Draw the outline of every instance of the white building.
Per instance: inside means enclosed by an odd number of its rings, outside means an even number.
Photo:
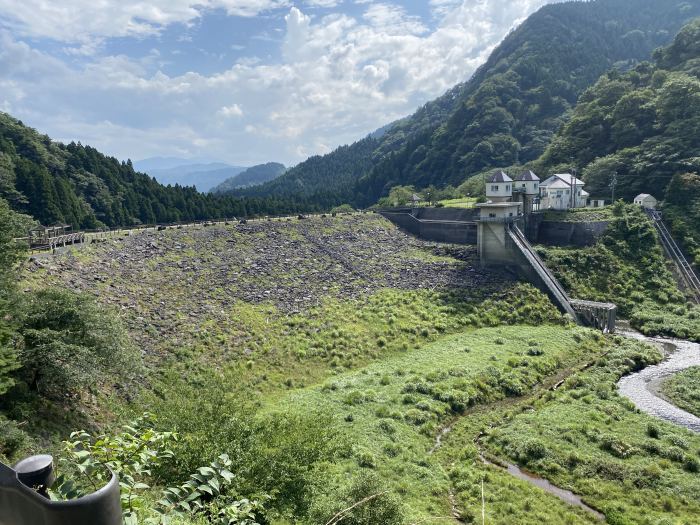
[[[514,192],[521,192],[527,195],[539,195],[539,190],[540,178],[530,170],[523,172],[517,176],[514,182]]]
[[[634,199],[634,204],[641,206],[648,209],[656,209],[658,202],[656,198],[649,194],[643,193],[638,195]]]
[[[513,191],[513,180],[504,172],[499,170],[495,172],[486,180],[486,200],[492,202],[505,202],[511,200]]]
[[[563,210],[573,208],[580,208],[586,206],[589,195],[584,189],[584,182],[570,174],[555,174],[539,184],[540,190],[540,209],[550,209]]]

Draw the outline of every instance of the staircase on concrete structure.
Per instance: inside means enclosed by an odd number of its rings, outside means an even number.
[[[578,316],[571,303],[571,300],[565,290],[552,273],[546,266],[519,228],[514,223],[510,223],[508,229],[508,233],[512,241],[522,254],[528,261],[545,285],[550,293],[562,309],[576,320]]]
[[[508,234],[513,243],[528,262],[548,291],[550,296],[557,302],[562,310],[570,315],[577,323],[598,328],[605,333],[614,332],[616,320],[616,305],[609,303],[571,299],[558,281],[536,252],[525,236],[515,223],[510,223],[508,227]]]
[[[683,286],[693,298],[696,303],[700,304],[700,281],[678,245],[673,238],[664,223],[660,212],[650,209],[646,209],[647,214],[652,221],[659,235],[662,245],[667,256],[674,264]]]

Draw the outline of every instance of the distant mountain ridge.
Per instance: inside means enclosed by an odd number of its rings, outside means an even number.
[[[142,172],[147,173],[151,170],[164,170],[184,166],[198,164],[210,164],[220,162],[216,160],[208,158],[200,157],[193,158],[173,157],[156,156],[132,161],[135,170]]]
[[[168,185],[195,186],[199,192],[208,192],[212,188],[229,178],[234,176],[248,169],[242,166],[234,166],[218,162],[214,163],[198,164],[188,164],[162,169],[151,169],[146,171],[147,174],[157,179],[161,184]]]
[[[198,192],[191,186],[165,186],[147,174],[137,171],[130,160],[125,162],[103,154],[94,148],[74,142],[67,144],[54,141],[5,113],[0,111],[0,200],[6,200],[13,210],[30,215],[44,225],[69,224],[76,228],[95,228],[124,226],[272,214],[286,214],[300,211],[319,211],[318,206],[305,200],[281,197],[244,199],[226,195],[215,195]]]
[[[239,188],[244,188],[261,184],[275,179],[283,174],[287,169],[283,164],[274,162],[267,163],[253,166],[225,180],[209,190],[212,193],[225,194]],[[217,172],[210,172],[212,175]]]

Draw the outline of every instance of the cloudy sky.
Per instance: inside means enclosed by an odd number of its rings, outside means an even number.
[[[510,29],[548,0],[432,0],[401,2],[363,0],[0,0],[0,109],[60,141],[80,140],[120,159],[165,156],[214,159],[244,165],[277,160],[292,165],[313,154],[321,154],[362,137],[373,130],[407,114],[469,76]]]

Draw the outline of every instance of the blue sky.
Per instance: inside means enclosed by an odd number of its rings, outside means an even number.
[[[217,159],[240,165],[277,161],[292,165],[314,154],[321,154],[358,139],[377,128],[406,115],[472,74],[509,30],[548,0],[433,0],[405,2],[370,0],[201,0],[0,0],[0,108],[59,141],[80,140],[120,159],[165,156]]]

